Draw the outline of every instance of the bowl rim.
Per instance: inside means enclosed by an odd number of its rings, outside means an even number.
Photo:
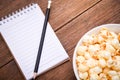
[[[72,60],[73,65],[73,69],[75,76],[77,80],[80,80],[80,78],[79,78],[76,64],[76,51],[78,47],[82,41],[84,37],[84,36],[92,34],[95,30],[96,31],[98,32],[100,28],[101,29],[103,27],[108,27],[106,28],[110,27],[109,28],[111,27],[112,29],[116,30],[114,29],[115,28],[118,28],[116,32],[120,32],[120,28],[117,27],[120,27],[120,24],[104,24],[99,26],[98,26],[91,29],[82,36],[79,40],[76,46],[75,47],[73,55],[73,62]],[[112,27],[114,26],[114,28],[113,28]]]

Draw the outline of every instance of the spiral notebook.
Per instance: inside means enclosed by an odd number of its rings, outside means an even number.
[[[17,11],[11,15],[10,15],[1,21],[0,22],[0,32],[2,35],[14,57],[20,69],[24,75],[24,76],[27,80],[31,78],[33,75],[33,73],[35,65],[37,55],[40,41],[41,35],[42,30],[44,21],[44,15],[39,6],[37,6],[39,5],[34,3],[34,4],[29,5],[22,9]],[[39,67],[38,74],[40,74],[47,71],[52,68],[53,68],[58,65],[59,65],[67,60],[68,60],[68,56],[66,52],[55,34],[50,24],[48,24],[46,32],[45,40],[44,42],[43,49],[42,53]]]

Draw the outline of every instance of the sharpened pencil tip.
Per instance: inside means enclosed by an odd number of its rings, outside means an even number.
[[[32,79],[28,79],[31,80],[36,80],[34,78],[30,78]]]
[[[33,77],[29,80],[35,80],[35,79],[37,75],[38,74],[34,72],[33,75]]]

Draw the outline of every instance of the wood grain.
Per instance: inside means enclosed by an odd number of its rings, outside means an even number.
[[[5,43],[5,42],[2,37],[0,33],[0,68],[6,64],[13,59],[13,58],[10,51]]]
[[[20,72],[14,61],[12,59],[12,61],[8,63],[8,64],[1,68],[0,69],[0,80],[25,80],[21,73]]]
[[[120,23],[120,0],[105,0],[101,1],[101,2],[90,9],[83,14],[78,17],[69,23],[58,31],[56,33],[64,47],[67,51],[69,51],[73,48],[74,48],[77,43],[79,40],[86,32],[95,27],[103,24],[116,23]],[[64,36],[63,34],[64,32]]]
[[[70,60],[69,62],[65,63],[64,64],[59,66],[56,68],[51,70],[44,74],[40,75],[37,79],[38,80],[76,80],[75,76],[73,72],[72,63]],[[51,72],[52,72],[52,73],[51,74]]]
[[[55,1],[57,0],[53,0],[52,8],[50,18],[50,22],[53,26],[53,29],[57,29],[58,28],[62,26],[60,25],[63,25],[73,18],[77,16],[83,12],[90,7],[97,3],[100,0],[94,0],[88,1],[90,0],[82,1],[77,0],[73,2],[72,0],[65,0],[63,1],[59,0]],[[22,7],[27,5],[33,2],[37,2],[41,7],[44,13],[45,13],[45,11],[47,3],[45,0],[26,0],[28,1],[22,0],[7,0],[9,1],[2,0],[0,4],[0,10],[1,12],[0,17],[2,17],[11,13],[12,12],[14,12],[20,8],[22,8]],[[4,52],[8,50],[4,48],[3,50],[5,51],[1,53],[1,59],[0,57],[1,65],[0,65],[1,67],[6,64],[13,59],[13,58],[9,52],[7,55],[7,52]],[[6,44],[0,41],[2,43],[1,45],[3,48],[5,44],[6,46]],[[72,68],[68,68],[69,71],[70,69],[73,75],[73,73]],[[2,61],[5,60],[7,61]],[[59,73],[59,68],[58,71]],[[62,15],[61,13],[62,11]],[[2,51],[1,49],[0,51]],[[54,69],[53,71],[55,71]],[[73,78],[75,78],[74,76]],[[81,4],[78,4],[79,3]],[[67,21],[64,21],[65,20]],[[59,78],[59,75],[58,76]]]
[[[52,0],[52,7],[50,17],[50,22],[54,30],[56,30],[60,28],[65,24],[70,21],[70,20],[74,18],[80,14],[94,5],[101,0],[73,0],[75,1],[71,0]],[[20,8],[22,8],[22,7],[27,5],[33,2],[35,2],[39,4],[43,11],[45,13],[47,2],[48,1],[42,0],[7,0],[9,1],[2,0],[1,3],[0,10],[1,12],[0,17],[2,17],[11,13],[12,12],[14,12]]]
[[[60,40],[62,44],[68,53],[71,59],[71,60],[39,76],[38,76],[37,80],[76,80],[72,67],[72,62],[73,52],[76,45],[80,38],[89,30],[95,27],[103,24],[114,23],[120,23],[120,0],[78,0],[52,0],[54,1],[52,6],[50,18],[50,22],[53,28]],[[16,62],[12,60],[13,58],[10,53],[3,40],[0,35],[0,45],[3,45],[1,46],[0,47],[0,67],[1,65],[0,72],[0,80],[24,80],[24,79],[17,66],[15,63]],[[4,1],[6,0],[1,0],[0,5],[0,17],[2,17],[28,4],[33,2],[37,2],[39,4],[45,14],[45,11],[47,3],[45,0],[10,0]]]
[[[53,1],[51,11],[50,18],[50,22],[53,27],[53,28],[55,31],[61,28],[62,27],[71,20],[86,10],[94,5],[100,1],[101,0],[73,0],[75,1],[71,0],[51,0]],[[43,3],[46,1],[42,0],[40,4],[40,5],[42,9],[44,13],[45,11],[45,7]]]

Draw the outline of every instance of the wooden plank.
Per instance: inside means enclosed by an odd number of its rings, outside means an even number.
[[[10,60],[14,59],[13,58],[11,54],[10,51],[7,46],[0,33],[0,68],[10,61]]]
[[[101,1],[101,2],[90,9],[83,14],[78,17],[69,23],[58,31],[56,33],[60,40],[67,52],[71,50],[71,49],[75,47],[75,46],[79,40],[86,32],[94,27],[104,24],[113,23],[120,23],[120,0],[105,0]],[[73,53],[68,53],[71,54]]]
[[[16,67],[16,63],[12,60],[12,61],[8,63],[8,64],[1,68],[0,69],[0,80],[25,80],[23,76],[20,72],[17,66]]]
[[[50,22],[52,26],[55,31],[61,28],[62,27],[71,20],[76,17],[82,13],[86,10],[88,9],[100,1],[101,0],[52,0],[53,3],[52,4],[51,12],[50,17]],[[47,2],[44,1],[46,0],[41,0],[41,3],[39,3],[44,13],[45,13]]]
[[[52,2],[52,7],[50,17],[50,22],[54,30],[56,30],[60,28],[65,24],[70,21],[70,20],[74,18],[85,11],[86,10],[90,8],[90,7],[94,5],[101,0],[73,0],[75,1],[71,0],[52,0],[53,4]],[[4,0],[1,0],[0,11],[1,11],[0,18],[5,16],[6,15],[10,14],[10,13],[15,11],[22,7],[27,5],[33,2],[35,2],[39,4],[43,11],[45,14],[45,12],[47,5],[47,1],[45,0],[6,0],[8,1]]]
[[[36,80],[41,80],[39,79],[44,80],[76,80],[75,76],[74,75],[73,70],[71,66],[72,66],[72,62],[70,61],[66,63],[64,63],[64,64],[59,66],[55,68],[50,71],[46,72],[46,73],[39,76],[38,77]],[[5,67],[0,68],[0,80],[25,80],[23,76],[19,70],[17,65],[16,65],[15,61],[12,60],[11,62],[4,66]],[[55,73],[53,74],[51,74],[51,71]],[[64,75],[67,77],[62,76]],[[61,69],[62,66],[63,69]],[[69,68],[67,67],[70,66]]]
[[[44,74],[40,75],[37,79],[38,80],[76,80],[75,76],[73,72],[72,63],[70,60],[69,62],[67,62],[51,70]]]

